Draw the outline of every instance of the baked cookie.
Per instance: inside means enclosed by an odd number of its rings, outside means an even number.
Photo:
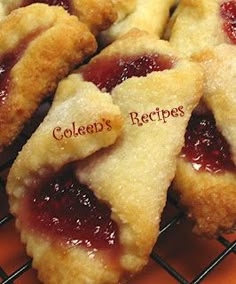
[[[204,48],[213,46],[223,43],[236,44],[236,0],[181,0],[171,19],[167,29],[165,38],[170,40],[171,45],[181,53],[186,56],[189,56],[194,53],[199,51]]]
[[[177,169],[174,185],[175,190],[179,193],[181,202],[187,209],[195,224],[194,231],[199,234],[214,237],[221,233],[230,232],[235,229],[236,221],[236,116],[236,48],[232,45],[223,44],[214,48],[205,50],[193,58],[202,65],[205,75],[204,93],[203,100],[207,107],[205,111],[197,112],[192,118],[187,131],[185,146],[179,159]]]
[[[13,10],[22,7],[30,5],[34,3],[44,3],[50,5],[61,6],[71,14],[77,16],[81,22],[85,23],[94,34],[97,34],[99,31],[107,29],[117,18],[117,13],[113,5],[111,0],[88,0],[90,1],[84,0],[2,0],[0,4],[0,15],[7,15]]]
[[[65,120],[63,116],[69,116],[68,122],[73,121],[73,116],[69,113],[70,107],[52,108],[46,119],[23,149],[12,168],[8,178],[7,189],[10,196],[11,211],[17,216],[17,224],[21,231],[23,241],[27,244],[27,252],[33,256],[33,266],[39,270],[39,278],[45,283],[116,283],[141,269],[146,264],[150,252],[158,236],[160,216],[166,201],[167,188],[174,176],[177,156],[184,142],[184,132],[192,110],[197,103],[202,92],[202,73],[197,64],[176,58],[174,51],[170,48],[169,44],[143,32],[133,31],[104,50],[87,65],[78,70],[73,76],[82,80],[81,87],[86,85],[86,91],[77,90],[79,105],[72,108],[78,112],[76,117],[80,117],[84,107],[87,92],[90,88],[100,96],[108,99],[105,91],[110,92],[113,101],[120,107],[125,123],[120,136],[114,145],[101,150],[89,157],[80,161],[74,161],[91,153],[85,136],[83,144],[70,144],[70,138],[58,141],[48,138],[47,132],[53,127],[60,126]],[[91,108],[92,99],[88,100],[89,117],[94,120],[96,113],[112,111],[112,105],[103,108],[99,106]],[[55,98],[54,104],[60,105],[74,86],[59,85],[60,95]],[[87,116],[82,115],[84,125],[89,123]],[[61,141],[65,141],[63,145],[54,150],[54,143],[60,145]],[[89,139],[104,139],[105,134]],[[60,130],[56,137],[62,139],[58,134],[69,135]],[[179,86],[184,79],[185,83],[180,91]],[[30,159],[29,163],[24,163],[25,158]],[[29,154],[38,149],[34,156]],[[110,126],[103,122],[105,129]],[[69,101],[77,102],[72,97]],[[61,117],[60,124],[56,120]]]
[[[33,257],[33,266],[39,270],[39,277],[46,283],[54,283],[54,274],[60,279],[59,283],[88,283],[82,274],[81,269],[85,264],[83,258],[88,262],[92,260],[92,254],[87,260],[89,250],[82,250],[72,249],[76,245],[77,229],[80,225],[77,219],[75,224],[72,216],[84,216],[90,209],[86,210],[86,203],[85,196],[92,199],[95,205],[95,197],[83,192],[82,197],[72,176],[64,186],[63,190],[68,190],[63,198],[60,194],[60,181],[55,187],[51,186],[55,175],[60,171],[62,180],[67,178],[66,171],[62,169],[65,164],[74,167],[72,163],[89,155],[102,148],[114,143],[122,128],[122,118],[118,107],[113,104],[111,96],[100,92],[92,83],[82,82],[79,75],[73,74],[59,84],[52,107],[45,119],[23,148],[13,165],[8,176],[7,188],[11,212],[16,215],[16,223],[21,232],[22,241],[26,244],[28,253]],[[82,232],[81,242],[86,246],[86,236],[82,233],[93,234],[89,227],[88,231]],[[100,209],[102,215],[105,209],[105,217],[109,218],[110,213],[103,204]],[[49,273],[54,265],[58,265],[54,273]],[[56,214],[56,206],[60,208],[61,213]],[[74,182],[73,187],[70,188],[70,182]],[[90,216],[93,222],[95,216]],[[89,215],[85,221],[89,222]],[[44,196],[41,191],[45,189]],[[51,245],[54,240],[56,245]],[[55,213],[51,219],[51,213]],[[109,241],[113,240],[111,235]],[[76,204],[77,200],[81,203]],[[39,209],[44,207],[43,211]]]
[[[160,41],[154,36],[142,32],[134,31],[114,43],[103,51],[86,66],[80,69],[83,78],[93,82],[102,90],[110,91],[114,101],[120,108],[125,119],[125,125],[122,133],[115,144],[103,151],[98,152],[92,156],[78,163],[77,168],[77,176],[82,183],[87,185],[102,200],[109,204],[112,211],[112,217],[117,223],[119,230],[119,241],[123,252],[118,256],[121,271],[132,274],[140,270],[146,264],[150,252],[158,236],[161,214],[166,201],[166,193],[174,174],[176,158],[183,142],[183,134],[192,109],[197,103],[201,94],[202,80],[201,72],[196,64],[177,59],[175,53],[166,42]],[[121,277],[115,270],[113,272],[115,279]],[[183,77],[186,84],[179,90]],[[171,118],[164,118],[170,114]],[[190,92],[194,96],[189,96]]]
[[[55,89],[59,80],[63,78],[73,68],[96,50],[96,42],[93,36],[85,25],[79,22],[77,18],[69,15],[62,7],[50,7],[44,4],[35,4],[27,7],[18,9],[14,11],[0,23],[0,66],[1,70],[0,79],[0,148],[9,145],[21,131],[25,123],[37,108],[41,101],[52,93]]]
[[[112,42],[116,39],[123,35],[133,28],[137,28],[141,30],[148,31],[149,33],[153,33],[160,37],[161,37],[165,26],[169,16],[170,9],[175,1],[173,0],[164,0],[166,1],[158,0],[146,0],[145,3],[141,0],[137,0],[135,1],[131,1],[132,5],[130,4],[126,11],[126,15],[124,18],[124,13],[122,13],[123,16],[118,17],[117,21],[106,31],[101,34],[101,41],[103,45]],[[120,7],[123,7],[119,3],[127,2],[131,2],[129,1],[119,0],[121,1],[112,1],[120,5],[117,6],[118,13],[120,16]]]

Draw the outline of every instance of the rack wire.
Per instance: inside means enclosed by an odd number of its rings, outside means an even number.
[[[191,280],[187,280],[185,276],[175,269],[172,265],[168,263],[168,260],[164,258],[157,253],[155,249],[151,252],[150,258],[154,260],[156,263],[158,265],[172,276],[178,283],[183,284],[196,284],[200,283],[221,263],[230,255],[235,255],[236,251],[236,240],[232,241],[228,240],[221,235],[216,241],[220,243],[223,247],[221,252],[205,267],[202,270],[195,278]],[[178,203],[174,197],[169,193],[168,200],[168,204],[174,208],[175,208],[176,212],[169,221],[162,225],[160,232],[160,237],[168,235],[168,232],[180,222],[186,218],[185,212],[180,208],[179,209]],[[0,262],[0,284],[14,284],[14,281],[20,278],[23,274],[32,269],[32,263],[31,259],[29,259],[10,274],[7,273]],[[13,162],[15,157],[11,157],[10,159],[5,161],[4,164],[0,165],[0,194],[5,191],[5,181],[1,176],[1,174],[8,171]],[[9,213],[0,218],[0,242],[1,240],[1,229],[9,223],[14,221],[14,217]],[[23,133],[21,136],[25,143],[28,137],[28,134]]]

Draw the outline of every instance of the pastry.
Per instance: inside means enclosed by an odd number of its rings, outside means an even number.
[[[236,0],[182,0],[175,11],[169,23],[166,33],[165,38],[170,40],[171,45],[182,54],[186,56],[189,56],[194,53],[198,52],[205,47],[209,47],[225,43],[236,44],[236,27],[235,23],[236,17]]]
[[[115,21],[117,17],[117,13],[111,1],[112,0],[88,0],[90,1],[84,0],[2,0],[0,4],[0,16],[8,15],[11,11],[17,8],[26,6],[35,3],[44,3],[50,5],[57,5],[61,6],[71,14],[77,16],[81,22],[85,23],[93,33],[97,34],[100,31],[106,29]]]
[[[118,107],[113,104],[111,96],[100,92],[92,83],[82,82],[79,75],[73,74],[59,84],[52,107],[43,122],[32,136],[18,156],[11,169],[8,177],[7,188],[11,212],[17,216],[16,223],[21,232],[22,241],[26,244],[29,255],[33,256],[33,266],[39,270],[39,278],[43,279],[43,283],[54,283],[54,273],[58,279],[57,283],[88,283],[85,278],[76,278],[81,272],[80,263],[83,268],[83,258],[87,259],[87,252],[73,250],[73,245],[76,245],[77,227],[71,229],[72,225],[79,226],[78,219],[74,225],[73,215],[78,213],[81,208],[77,204],[79,191],[74,195],[76,188],[70,188],[69,180],[63,189],[68,189],[68,196],[60,199],[59,185],[52,188],[50,185],[54,175],[60,170],[62,179],[67,176],[63,166],[73,167],[73,162],[83,158],[102,148],[114,143],[122,128],[122,118]],[[50,229],[53,225],[63,228],[63,235],[59,233],[60,228]],[[42,186],[48,192],[45,196],[39,191]],[[58,265],[56,270],[51,274],[52,265]],[[62,213],[55,213],[56,203]],[[86,214],[86,206],[84,205],[80,214]],[[50,195],[50,191],[54,193],[55,200]],[[70,206],[69,212],[66,211],[66,205]],[[55,215],[50,219],[51,210]],[[44,278],[45,269],[49,274]],[[54,246],[50,241],[56,241]],[[44,210],[39,210],[45,205]],[[81,238],[84,242],[85,235]],[[108,215],[110,211],[105,209]],[[66,218],[66,224],[62,226]],[[83,199],[86,191],[83,196],[79,195]],[[101,206],[100,211],[105,206]],[[70,200],[71,195],[74,199]],[[51,197],[53,201],[49,202]]]
[[[194,56],[194,60],[198,61],[201,65],[205,74],[205,79],[203,101],[205,108],[197,109],[191,119],[186,135],[186,139],[185,146],[179,159],[174,184],[174,189],[179,193],[181,203],[187,208],[189,215],[195,224],[194,230],[197,234],[204,235],[208,237],[217,237],[220,233],[231,232],[236,228],[236,128],[236,60],[236,50],[235,46],[227,44],[223,44],[216,47],[207,49]]]
[[[160,41],[154,36],[135,30],[114,43],[104,50],[88,64],[78,70],[72,77],[76,77],[81,87],[77,87],[78,107],[71,104],[71,108],[80,118],[88,88],[93,90],[105,100],[110,92],[113,101],[120,109],[125,122],[122,131],[115,144],[105,149],[101,149],[87,158],[79,160],[92,153],[86,140],[80,144],[71,145],[61,124],[65,119],[61,118],[60,125],[57,121],[62,113],[70,117],[66,122],[73,121],[73,115],[69,114],[68,107],[52,108],[43,123],[26,145],[14,164],[8,177],[7,190],[10,196],[11,211],[17,216],[17,224],[21,231],[22,239],[27,245],[27,252],[33,256],[33,266],[39,270],[39,279],[45,283],[117,283],[129,275],[139,271],[147,262],[149,254],[158,236],[160,217],[166,201],[167,188],[174,176],[177,156],[184,142],[184,132],[192,110],[198,102],[202,92],[202,73],[198,65],[178,58],[166,42]],[[61,100],[72,101],[68,96],[75,87],[70,85],[67,80],[59,88],[54,103],[60,107]],[[89,117],[94,121],[96,112],[112,111],[113,105],[103,107],[97,106],[90,109]],[[59,125],[60,129],[55,134],[58,141],[48,137],[47,131]],[[92,141],[103,138],[110,133],[105,122],[106,132]],[[29,154],[36,149],[36,145],[39,150],[31,160]],[[52,143],[59,143],[65,141],[63,147],[54,147]],[[179,91],[179,86],[184,79],[185,83]],[[29,159],[29,163],[24,163],[25,158]],[[88,125],[88,121],[78,123]],[[80,89],[84,87],[85,93]]]
[[[118,17],[117,21],[107,30],[102,33],[100,37],[102,44],[104,45],[109,43],[128,32],[130,29],[135,28],[153,33],[160,37],[162,35],[164,28],[169,16],[169,12],[175,0],[164,0],[166,1],[158,0],[146,0],[145,3],[140,0],[132,1],[128,1],[122,0],[118,1],[114,0],[119,16],[120,14],[120,8],[123,7],[120,3],[127,2],[131,2],[126,10],[126,14],[125,18],[122,12],[122,16]]]
[[[18,9],[14,11],[0,23],[0,64],[1,68],[0,81],[0,148],[9,145],[21,131],[25,123],[31,116],[42,100],[54,92],[58,82],[61,79],[73,68],[96,50],[96,42],[93,36],[85,25],[79,22],[77,18],[69,15],[62,7],[49,7],[44,4],[35,4],[30,6]]]

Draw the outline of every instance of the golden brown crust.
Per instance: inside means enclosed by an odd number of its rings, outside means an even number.
[[[195,233],[209,237],[217,237],[220,233],[231,232],[236,225],[236,174],[228,172],[220,174],[212,174],[208,172],[199,172],[193,169],[190,163],[181,158],[178,159],[176,175],[174,182],[174,188],[179,194],[181,203],[187,210],[189,217],[195,222],[194,231]]]
[[[133,28],[137,28],[157,35],[159,37],[162,35],[164,28],[169,16],[169,11],[175,0],[164,0],[166,1],[158,0],[146,0],[144,4],[142,0],[137,0],[136,3],[135,9],[127,14],[126,17],[120,19],[116,22],[106,31],[101,34],[101,41],[103,44],[107,44],[113,41],[126,33]]]
[[[5,101],[0,107],[0,146],[9,145],[21,130],[24,124],[31,116],[36,109],[39,103],[55,89],[59,80],[63,78],[75,65],[82,62],[85,57],[93,53],[96,48],[96,43],[94,38],[85,25],[79,22],[77,18],[73,16],[69,16],[61,7],[49,7],[43,4],[34,4],[34,5],[16,10],[3,21],[1,22],[0,33],[0,39],[1,43],[0,50],[0,54],[3,55],[14,49],[27,38],[33,34],[37,34],[30,42],[21,58],[15,65],[10,72],[10,92]]]
[[[200,63],[203,68],[205,75],[204,93],[203,100],[211,111],[213,112],[216,122],[218,128],[227,140],[230,146],[234,163],[236,164],[236,93],[236,47],[232,45],[223,44],[216,47],[207,49],[193,57],[194,60]]]
[[[110,0],[89,0],[91,1],[85,0],[74,0],[73,3],[73,8],[72,13],[77,16],[78,16],[80,20],[88,26],[91,31],[95,34],[110,27],[117,17],[117,13],[115,8]]]
[[[146,263],[150,252],[158,235],[160,218],[166,199],[166,193],[174,174],[176,158],[183,144],[185,128],[193,108],[197,103],[201,95],[202,87],[202,74],[197,64],[184,61],[177,61],[175,68],[161,72],[154,72],[144,77],[128,79],[113,89],[112,94],[113,100],[120,108],[125,119],[124,130],[116,143],[107,149],[98,152],[86,159],[78,163],[78,169],[77,174],[81,182],[89,186],[95,193],[97,197],[109,204],[112,209],[112,216],[119,226],[120,239],[123,249],[121,260],[121,269],[130,273],[138,272]],[[174,57],[174,52],[169,46],[167,42],[160,41],[154,36],[138,31],[133,31],[103,50],[98,57],[105,58],[111,56],[121,56],[140,54],[167,54]],[[166,109],[170,109],[179,105],[183,106],[186,111],[185,117],[170,119],[167,124],[154,122],[141,127],[132,124],[129,117],[129,113],[134,111],[138,113],[149,112],[157,107]],[[185,84],[179,87],[184,79]],[[158,137],[157,141],[154,137]]]
[[[71,0],[71,5],[70,10],[71,14],[77,16],[81,22],[85,23],[94,34],[96,34],[100,31],[107,29],[117,18],[117,13],[115,8],[111,0],[89,0],[91,1],[83,0]],[[3,0],[0,4],[0,18],[6,16],[12,11],[20,7],[24,4],[24,0]],[[37,1],[34,2],[37,3]]]
[[[169,39],[172,46],[181,54],[185,56],[189,56],[194,53],[197,52],[206,47],[214,46],[226,42],[230,42],[226,35],[223,31],[223,26],[222,19],[220,15],[220,4],[223,2],[220,0],[181,0],[177,8],[170,21],[169,25],[167,29],[165,38]]]

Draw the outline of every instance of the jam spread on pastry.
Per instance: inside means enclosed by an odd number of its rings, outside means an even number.
[[[236,50],[234,45],[226,44],[222,44],[213,48],[208,48],[193,56],[193,59],[197,61],[203,69],[205,76],[205,80],[202,100],[212,115],[204,114],[197,116],[194,114],[186,134],[186,144],[183,151],[184,152],[178,161],[176,176],[174,182],[174,189],[179,193],[181,202],[187,209],[189,214],[195,225],[194,230],[197,234],[209,237],[215,237],[222,233],[232,232],[235,228],[236,220],[236,142],[236,104],[235,100],[236,84],[235,80],[236,68],[235,64]]]
[[[97,34],[101,31],[106,29],[116,20],[117,16],[117,12],[111,0],[59,0],[8,0],[3,3],[0,3],[0,14],[2,9],[2,14],[6,16],[12,11],[20,7],[24,7],[36,3],[41,3],[46,4],[52,6],[60,6],[64,8],[69,13],[78,17],[80,21],[87,25],[92,33]]]
[[[135,28],[155,34],[159,37],[161,37],[164,30],[165,25],[169,17],[169,12],[175,1],[173,0],[164,0],[166,1],[158,0],[146,0],[144,4],[141,0],[131,1],[121,0],[117,1],[113,0],[115,7],[118,12],[118,18],[114,24],[107,30],[101,33],[100,40],[104,46],[112,42],[132,29]]]
[[[224,171],[235,171],[235,167],[233,162],[231,159],[231,155],[229,145],[225,139],[222,135],[217,129],[216,124],[213,115],[209,113],[204,115],[193,115],[190,120],[185,136],[185,145],[182,150],[182,156],[192,163],[194,169],[203,171],[204,170],[214,173],[218,173]]]
[[[21,131],[24,125],[32,115],[37,108],[41,101],[54,91],[59,80],[65,76],[75,65],[81,63],[87,56],[92,54],[96,48],[96,43],[94,38],[85,25],[79,22],[77,18],[69,15],[62,7],[50,7],[44,4],[35,4],[27,7],[18,9],[13,12],[0,23],[0,40],[1,44],[0,53],[1,75],[0,131],[0,148],[9,145]],[[43,13],[47,17],[40,17]],[[34,25],[30,24],[34,21]]]
[[[227,1],[221,4],[221,16],[223,17],[224,21],[224,22],[223,26],[225,31],[232,42],[234,44],[236,44],[236,1],[234,0],[230,0],[232,1]]]
[[[117,224],[111,218],[111,211],[108,206],[98,201],[93,192],[83,185],[79,183],[74,174],[73,164],[69,164],[61,169],[57,173],[42,180],[39,187],[34,188],[26,197],[24,204],[22,213],[24,220],[31,228],[47,237],[49,237],[62,245],[66,244],[70,246],[80,245],[90,249],[107,249],[118,245],[118,231]]]
[[[39,270],[39,278],[46,283],[59,282],[62,274],[67,274],[62,283],[117,283],[128,275],[138,272],[147,262],[149,255],[158,235],[161,213],[166,201],[167,190],[174,175],[176,160],[184,141],[184,133],[192,110],[199,101],[202,87],[202,73],[197,64],[177,59],[175,53],[168,44],[143,32],[133,31],[112,44],[93,59],[87,66],[83,67],[60,84],[52,107],[44,121],[24,147],[13,166],[8,177],[7,188],[10,198],[11,211],[17,216],[17,224],[23,240],[26,244],[28,252],[33,258],[33,266]],[[24,216],[28,215],[35,219],[45,213],[50,220],[55,216],[57,193],[63,216],[62,220],[70,219],[70,213],[65,213],[63,202],[74,212],[80,212],[80,207],[73,206],[85,199],[95,206],[94,216],[86,211],[79,221],[83,226],[78,234],[78,245],[65,245],[61,248],[53,245],[54,233],[46,230],[47,223],[37,228],[34,221],[25,221]],[[113,135],[110,131],[75,138],[71,138],[58,141],[52,138],[49,134],[55,124],[62,128],[70,121],[77,121],[77,125],[86,125],[97,116],[101,118],[107,116],[112,122]],[[125,58],[128,77],[123,76],[123,69],[114,79],[118,84],[108,84],[107,89],[111,89],[111,95],[98,89],[93,82],[84,81],[83,73],[86,69],[92,72],[92,67],[98,71],[96,64],[102,58],[107,59],[114,58],[108,64],[120,62]],[[171,119],[166,123],[158,125],[151,123],[140,129],[131,125],[128,115],[133,110],[138,112],[149,111],[155,107],[171,108],[181,105],[185,111],[185,116]],[[98,240],[94,240],[95,224],[93,219],[98,216],[105,219],[101,226],[101,234]],[[157,61],[152,58],[156,54],[161,65],[164,57],[170,59],[161,67],[162,72],[157,72]],[[36,148],[41,150],[27,165],[23,162]],[[92,244],[93,254],[84,243],[83,232],[86,232],[86,236]],[[140,62],[141,74],[134,71],[132,61]],[[176,94],[176,88],[185,77],[185,87]],[[66,240],[73,237],[74,231],[69,220],[70,235],[65,234]],[[118,106],[125,121],[122,130],[119,116]],[[73,214],[72,224],[78,219],[77,214]],[[109,101],[109,105],[100,103],[102,99]],[[178,128],[177,137],[173,142],[173,135]],[[161,137],[159,144],[153,137]],[[72,97],[67,94],[69,90],[74,92]],[[138,220],[136,212],[142,212]],[[98,97],[98,101],[93,99],[92,95]],[[58,272],[50,274],[51,269]],[[41,236],[42,230],[46,238]],[[83,187],[82,192],[77,188]],[[62,113],[67,117],[60,117]],[[71,169],[70,162],[74,162]],[[47,180],[47,187],[43,186]],[[50,203],[50,210],[46,209]],[[41,243],[40,249],[36,248]],[[111,261],[111,255],[115,261]],[[112,105],[112,100],[116,105]],[[23,208],[27,208],[26,213]],[[43,202],[38,201],[42,198]]]
[[[173,66],[173,59],[169,57],[164,55],[152,54],[146,55],[124,56],[123,57],[117,56],[110,57],[104,58],[105,57],[98,58],[84,68],[82,68],[82,73],[84,80],[93,82],[100,90],[104,90],[110,92],[113,88],[129,78],[134,77],[132,76],[138,77],[145,76],[150,73],[156,71],[161,71],[171,69]]]
[[[29,38],[25,39],[20,45],[10,52],[7,53],[3,55],[0,59],[0,104],[4,104],[4,102],[9,93],[10,74],[11,70],[23,54],[29,43],[34,37],[33,35],[30,35]]]

